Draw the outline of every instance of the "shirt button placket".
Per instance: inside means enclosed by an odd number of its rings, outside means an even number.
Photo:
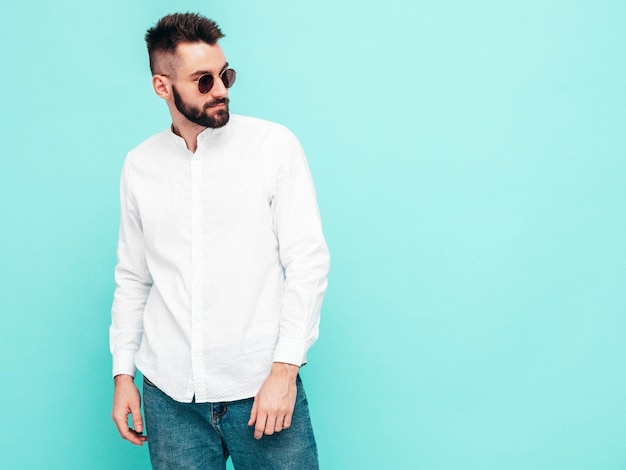
[[[197,151],[191,158],[191,252],[192,274],[191,313],[191,341],[192,369],[196,399],[201,399],[206,390],[206,379],[204,371],[203,346],[202,334],[203,326],[202,321],[203,277],[202,254],[203,250],[202,229],[202,159]]]

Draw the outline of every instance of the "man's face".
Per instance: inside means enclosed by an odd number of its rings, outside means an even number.
[[[203,127],[217,128],[224,126],[229,121],[228,90],[218,76],[228,65],[220,45],[211,45],[204,43],[182,43],[178,45],[176,53],[177,59],[172,81],[172,93],[175,106],[179,113],[189,121]],[[212,75],[214,79],[212,88],[205,94],[199,92],[197,79],[207,73]]]

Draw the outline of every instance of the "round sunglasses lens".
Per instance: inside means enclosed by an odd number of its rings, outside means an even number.
[[[234,69],[225,69],[221,75],[221,77],[225,87],[228,88],[232,87],[235,81],[236,77],[236,73]]]
[[[201,76],[198,80],[198,88],[200,92],[204,94],[209,92],[213,85],[213,76],[209,74],[208,74]]]

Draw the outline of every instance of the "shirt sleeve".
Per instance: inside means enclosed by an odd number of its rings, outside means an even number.
[[[300,366],[306,362],[306,353],[318,337],[321,305],[327,286],[327,280],[330,263],[329,253],[323,235],[319,211],[313,183],[303,150],[295,136],[287,131],[283,146],[283,158],[277,174],[276,191],[272,205],[274,221],[274,229],[278,239],[280,260],[285,272],[285,281],[283,285],[278,343],[274,355],[274,361],[292,364]]]
[[[117,265],[115,269],[115,278],[116,286],[112,309],[112,322],[110,328],[110,347],[113,358],[113,376],[120,374],[136,375],[135,356],[139,348],[143,332],[143,312],[152,284],[152,280],[146,263],[142,227],[139,213],[131,195],[130,186],[129,164],[125,162],[120,185],[120,203],[121,207],[119,237],[117,252]]]

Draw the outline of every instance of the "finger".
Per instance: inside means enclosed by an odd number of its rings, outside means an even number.
[[[254,438],[258,440],[262,437],[264,432],[267,418],[267,415],[260,413],[259,413],[256,418],[256,423],[254,435]]]
[[[118,415],[114,417],[114,422],[118,430],[118,432],[123,439],[127,440],[132,443],[137,445],[141,445],[143,441],[139,439],[137,433],[133,430],[128,427],[127,420],[127,415]]]
[[[112,418],[117,428],[118,432],[122,438],[127,439],[128,428],[127,421],[127,414],[114,413]]]
[[[286,429],[290,427],[292,423],[292,418],[293,414],[292,412],[285,414],[283,425],[283,429]]]
[[[128,439],[129,441],[130,442],[136,445],[140,446],[144,445],[142,444],[147,441],[147,436],[138,433],[132,429],[129,429],[130,435],[130,439]]]
[[[257,401],[256,397],[255,397],[252,408],[249,421],[248,422],[248,426],[252,426],[255,424],[257,417]]]
[[[147,437],[127,426],[125,430],[121,434],[123,438],[127,440],[133,444],[140,446],[147,440]]]
[[[274,434],[276,425],[276,417],[274,416],[269,416],[266,421],[265,429],[264,433],[267,435],[270,435]]]
[[[132,421],[133,427],[136,432],[140,434],[143,432],[143,423],[142,416],[140,410],[138,406],[132,406],[131,409]]]
[[[284,420],[280,417],[275,420],[274,430],[272,431],[276,432],[274,433],[282,431],[284,428],[284,424],[283,426]]]
[[[133,444],[141,446],[147,439],[147,437],[142,435],[134,430],[128,427],[128,411],[121,411],[114,410],[112,417],[115,425],[120,435],[123,439],[127,440]]]

